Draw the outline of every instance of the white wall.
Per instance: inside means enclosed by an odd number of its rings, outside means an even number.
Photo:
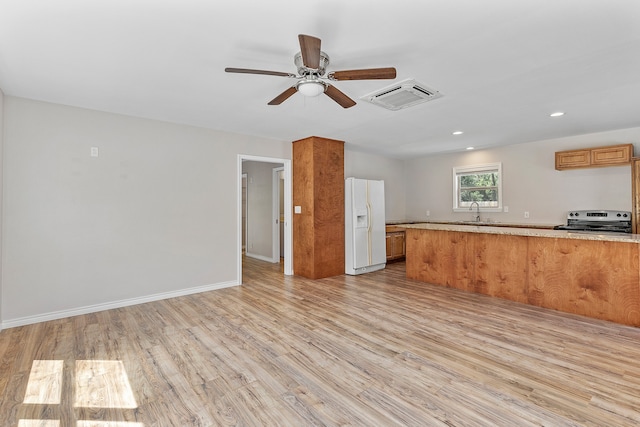
[[[7,96],[4,100],[4,167],[2,320],[5,327],[68,315],[74,311],[88,311],[143,299],[237,284],[236,256],[237,252],[237,158],[238,154],[291,158],[291,144],[287,141],[277,141],[45,103]],[[90,157],[90,147],[99,147],[99,157]]]
[[[3,294],[2,279],[3,275],[2,260],[2,227],[3,219],[2,212],[3,190],[3,147],[4,125],[3,118],[4,120],[4,94],[0,88],[0,331],[3,329],[1,319],[2,321],[2,306]]]
[[[345,178],[354,177],[364,179],[385,180],[385,216],[387,221],[402,220],[406,219],[405,206],[405,168],[403,160],[393,159],[371,154],[349,150],[345,150]]]
[[[456,213],[452,212],[453,198],[452,167],[495,162],[503,162],[503,204],[509,207],[509,213],[485,213],[481,217],[503,222],[554,224],[565,223],[567,211],[578,209],[594,209],[631,210],[631,166],[555,171],[554,155],[556,151],[635,142],[635,151],[640,155],[640,128],[628,129],[549,140],[484,150],[430,156],[406,161],[407,219],[426,220],[426,210],[430,210],[430,220],[471,220],[472,213]],[[524,211],[530,212],[530,219],[524,219]]]
[[[248,205],[247,236],[247,245],[246,252],[248,256],[270,261],[274,258],[273,249],[273,225],[272,221],[273,217],[273,168],[282,167],[284,164],[250,161],[243,161],[243,172],[247,174],[247,201]]]

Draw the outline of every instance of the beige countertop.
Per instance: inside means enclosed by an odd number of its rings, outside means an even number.
[[[395,224],[407,229],[434,230],[477,233],[537,237],[603,241],[608,241],[632,243],[640,244],[640,235],[636,234],[610,233],[579,232],[560,230],[555,230],[546,228],[535,228],[527,224],[527,228],[523,228],[524,224],[517,227],[509,227],[501,223],[500,226],[476,225],[464,225],[453,223],[416,223],[414,224]]]
[[[505,227],[526,228],[551,229],[558,224],[548,224],[526,223],[498,222],[493,221],[487,222],[483,222],[479,223],[483,226]],[[385,225],[392,226],[400,226],[410,224],[434,224],[457,225],[475,225],[474,221],[450,221],[442,220],[428,221],[410,220],[408,221],[387,221]]]

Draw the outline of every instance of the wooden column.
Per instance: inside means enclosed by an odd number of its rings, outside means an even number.
[[[293,203],[294,207],[293,224],[293,264],[294,274],[313,279],[317,279],[344,274],[345,270],[344,163],[344,142],[314,136],[293,142]]]

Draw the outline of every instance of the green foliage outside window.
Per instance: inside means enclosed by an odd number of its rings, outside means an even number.
[[[478,202],[481,207],[498,207],[498,186],[499,174],[495,172],[489,173],[468,174],[459,176],[459,198],[461,206],[469,206],[473,202]]]

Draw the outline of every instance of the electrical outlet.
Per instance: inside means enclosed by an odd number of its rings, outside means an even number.
[[[430,215],[430,210],[426,210],[426,216],[429,217]]]
[[[524,218],[527,219],[530,217],[530,213],[527,211],[525,211],[524,214]]]
[[[91,147],[90,152],[91,157],[98,157],[99,155],[99,148],[97,147]]]

